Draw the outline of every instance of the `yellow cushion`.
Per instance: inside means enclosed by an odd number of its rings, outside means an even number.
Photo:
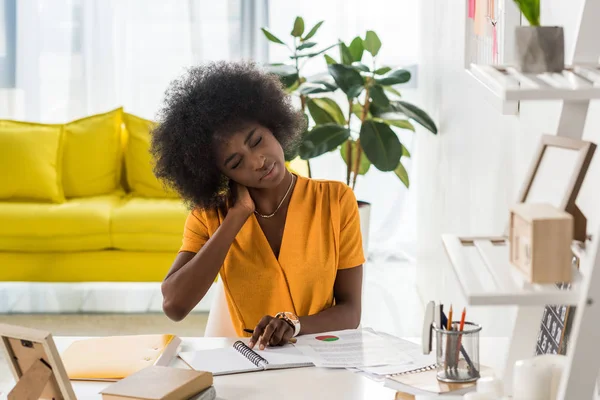
[[[155,198],[179,198],[178,194],[169,188],[166,188],[155,176],[152,170],[153,166],[152,156],[149,152],[150,146],[150,132],[154,125],[154,122],[136,116],[125,112],[124,119],[128,137],[125,155],[127,182],[130,189],[136,196]]]
[[[173,252],[136,252],[108,250],[104,251],[24,253],[26,252],[0,252],[0,266],[6,266],[0,269],[0,281],[53,282],[161,282],[167,274],[175,256]]]
[[[111,226],[112,245],[115,249],[133,251],[151,251],[155,252],[170,251],[175,255],[181,245],[184,225],[187,217],[188,211],[181,201],[176,199],[152,199],[132,197],[122,203],[113,210]]]
[[[63,167],[63,180],[65,197],[79,197],[94,196],[112,193],[119,188],[119,184],[121,169],[122,148],[121,144],[122,126],[122,107],[109,112],[92,116],[71,122],[65,125],[65,141]]]
[[[9,121],[0,121],[0,200],[29,200],[59,203],[64,201],[64,195],[61,180],[62,141],[63,129],[60,125],[47,125]]]
[[[0,251],[44,252],[49,251],[82,251],[106,249],[110,247],[110,219],[111,211],[120,201],[121,196],[115,194],[102,196],[68,200],[61,204],[54,204],[11,202],[0,203]]]

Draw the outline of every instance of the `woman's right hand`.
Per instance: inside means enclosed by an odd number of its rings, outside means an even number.
[[[249,193],[248,189],[244,186],[237,183],[232,182],[231,187],[232,198],[233,206],[232,208],[238,210],[243,211],[249,215],[251,215],[255,210],[255,205]]]

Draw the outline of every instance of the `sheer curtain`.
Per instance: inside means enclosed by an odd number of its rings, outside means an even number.
[[[415,65],[419,57],[418,38],[420,17],[418,2],[407,0],[388,1],[384,0],[371,0],[367,2],[356,0],[305,0],[297,2],[273,1],[269,2],[269,28],[279,38],[289,42],[295,16],[303,16],[306,32],[319,21],[325,21],[313,39],[320,44],[313,49],[325,48],[340,39],[348,44],[356,36],[364,37],[367,30],[374,30],[381,39],[382,45],[377,64],[409,68],[413,73],[413,79],[405,86],[398,87],[404,99],[419,105],[417,98],[418,76]],[[401,256],[412,255],[416,236],[415,229],[415,202],[411,195],[412,189],[408,191],[393,173],[383,173],[372,167],[366,175],[359,177],[355,192],[358,199],[371,202],[370,254]],[[346,167],[337,150],[312,160],[311,165],[314,177],[345,181]],[[324,57],[315,57],[302,69],[303,75],[308,76],[328,71]],[[285,46],[269,44],[269,62],[287,62],[289,54]],[[400,140],[411,150],[414,134],[408,130],[400,133]],[[412,160],[402,159],[412,179]],[[332,50],[327,53],[339,61],[339,51]],[[418,134],[430,134],[417,126]]]
[[[207,60],[236,59],[242,57],[266,58],[266,45],[261,49],[242,40],[244,30],[254,29],[254,24],[263,25],[266,21],[266,8],[256,8],[257,4],[265,4],[261,1],[226,0],[219,1],[203,0],[19,0],[17,8],[17,46],[16,85],[23,93],[23,115],[17,117],[35,121],[60,122],[121,106],[131,112],[147,118],[154,117],[169,82],[181,74],[185,68]]]

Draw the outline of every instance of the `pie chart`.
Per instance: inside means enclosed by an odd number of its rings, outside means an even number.
[[[323,336],[318,336],[314,338],[320,341],[330,342],[339,340],[339,337],[331,335],[321,335]]]

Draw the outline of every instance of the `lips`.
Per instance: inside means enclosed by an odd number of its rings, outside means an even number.
[[[273,163],[269,169],[267,171],[261,178],[261,180],[269,176],[273,171],[275,167],[275,163]]]

